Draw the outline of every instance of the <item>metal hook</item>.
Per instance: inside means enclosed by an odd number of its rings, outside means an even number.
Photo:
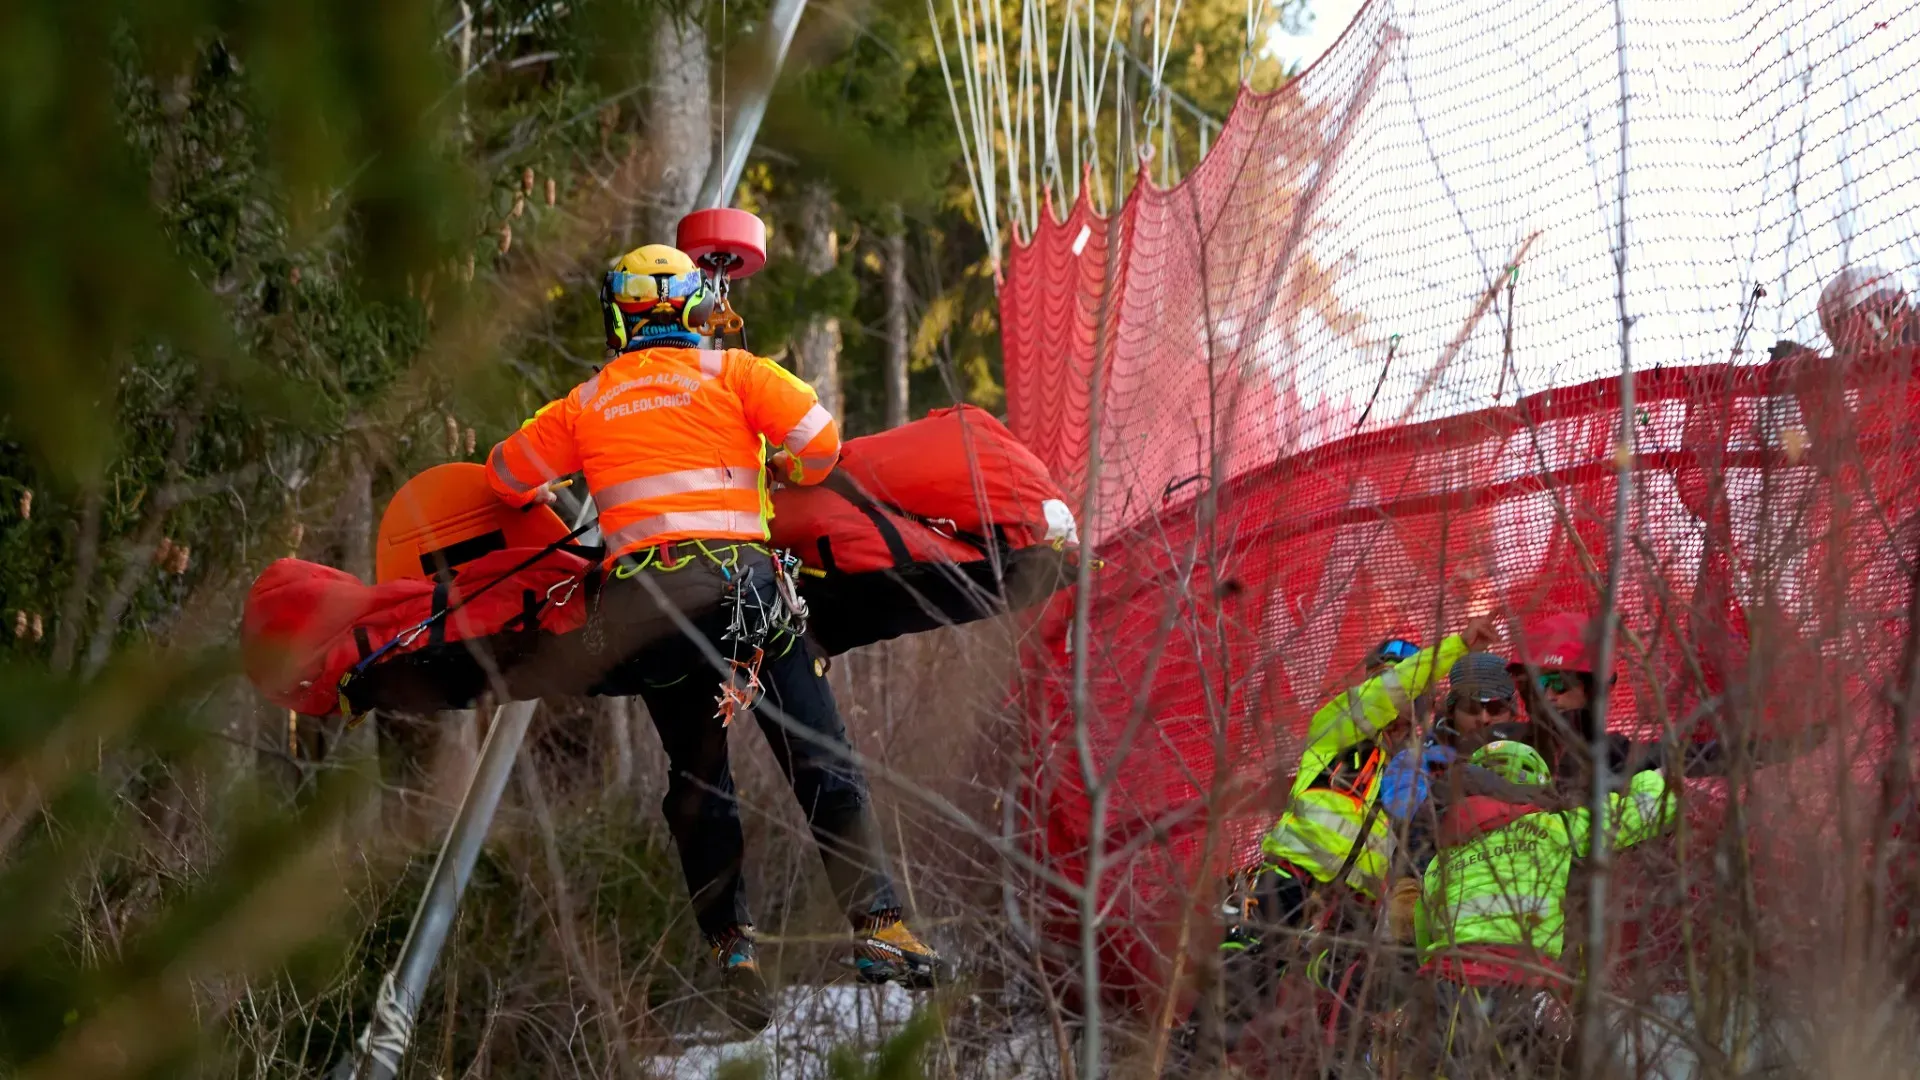
[[[545,598],[556,608],[562,607],[569,603],[576,593],[583,579],[579,578],[568,578],[553,585],[545,592]],[[567,590],[566,594],[556,601],[553,597],[553,593],[564,586]]]

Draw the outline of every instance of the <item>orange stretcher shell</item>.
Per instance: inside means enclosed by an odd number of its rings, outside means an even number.
[[[562,519],[548,506],[513,509],[500,500],[489,484],[485,465],[459,461],[430,468],[413,477],[394,494],[380,522],[376,551],[376,582],[381,583],[413,578],[430,578],[486,554],[509,548],[541,548],[562,540],[569,531]]]

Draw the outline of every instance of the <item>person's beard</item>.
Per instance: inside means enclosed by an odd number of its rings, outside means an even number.
[[[1586,755],[1591,744],[1593,729],[1593,715],[1589,707],[1559,708],[1542,701],[1541,715],[1534,718],[1534,722],[1542,725],[1549,735],[1556,751],[1549,755],[1556,775],[1564,770],[1561,759],[1571,756],[1578,758]]]

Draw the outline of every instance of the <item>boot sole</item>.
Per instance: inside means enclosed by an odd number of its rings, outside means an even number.
[[[908,962],[904,967],[894,962],[875,962],[863,967],[856,958],[846,958],[841,962],[854,972],[858,981],[869,986],[893,983],[911,991],[925,991],[952,984],[954,980],[952,971],[945,965],[918,965]]]
[[[758,1035],[769,1027],[772,1019],[772,993],[763,976],[755,973],[750,976],[731,976],[724,982],[719,1003],[722,1015],[750,1038]]]

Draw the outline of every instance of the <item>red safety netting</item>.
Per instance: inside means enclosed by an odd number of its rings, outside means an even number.
[[[1273,95],[1243,95],[1206,160],[1170,191],[1140,183],[1111,222],[1081,203],[1010,252],[1001,296],[1010,424],[1078,498],[1098,471],[1084,532],[1106,560],[1089,599],[1086,738],[1112,800],[1093,823],[1073,710],[1072,597],[1058,598],[1027,661],[1021,699],[1034,735],[1033,846],[1079,881],[1094,836],[1110,855],[1101,883],[1107,985],[1141,993],[1166,985],[1184,900],[1207,901],[1210,881],[1250,858],[1292,768],[1307,717],[1351,679],[1367,646],[1393,632],[1431,641],[1481,611],[1514,626],[1543,611],[1596,611],[1610,546],[1618,457],[1622,303],[1631,322],[1637,452],[1621,610],[1630,633],[1613,722],[1626,730],[1656,728],[1739,675],[1757,622],[1792,638],[1793,680],[1846,697],[1861,721],[1822,751],[1824,768],[1798,767],[1798,821],[1848,772],[1864,780],[1885,751],[1883,691],[1904,640],[1914,543],[1906,524],[1920,505],[1920,355],[1882,340],[1836,351],[1822,338],[1815,299],[1845,265],[1912,266],[1920,111],[1896,86],[1920,54],[1920,20],[1823,4],[1636,5],[1621,29],[1610,1],[1536,7],[1456,0],[1411,11],[1371,2],[1315,67]],[[1628,75],[1626,272],[1618,273],[1622,55]],[[1717,793],[1702,787],[1694,813],[1710,824]]]

